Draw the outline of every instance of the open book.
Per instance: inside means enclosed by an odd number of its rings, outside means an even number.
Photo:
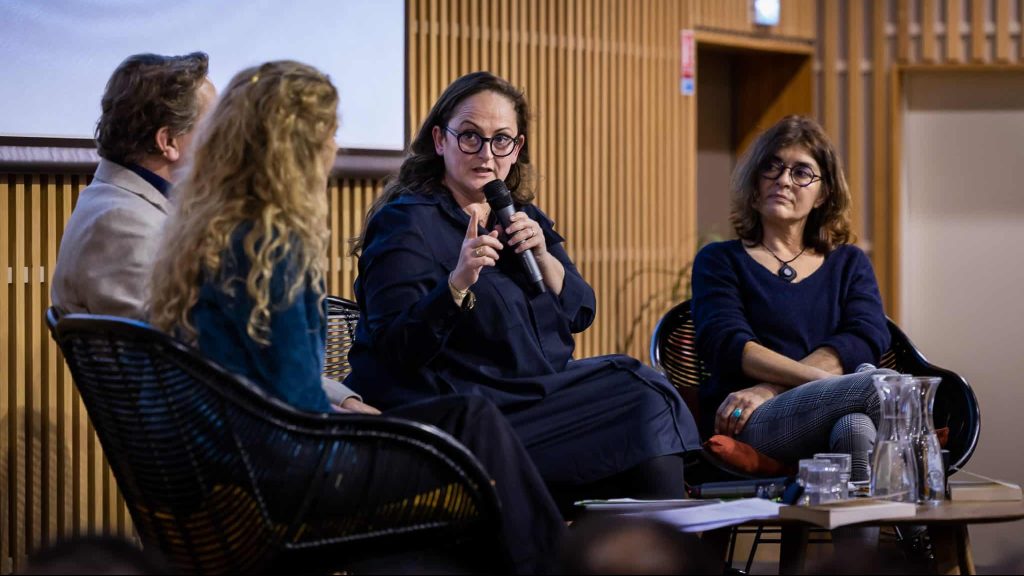
[[[870,499],[854,499],[813,506],[784,506],[780,508],[779,517],[783,519],[793,519],[805,521],[828,529],[832,529],[849,524],[884,519],[913,517],[916,513],[916,505],[912,503]]]

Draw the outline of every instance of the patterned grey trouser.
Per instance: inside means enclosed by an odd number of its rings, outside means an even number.
[[[897,373],[886,369],[868,369],[851,374],[827,378],[804,384],[783,393],[767,401],[756,409],[737,438],[765,454],[781,461],[794,463],[801,458],[809,458],[819,452],[850,453],[852,462],[851,481],[868,480],[869,463],[868,454],[875,442],[876,425],[880,417],[880,403],[872,381],[872,375]]]

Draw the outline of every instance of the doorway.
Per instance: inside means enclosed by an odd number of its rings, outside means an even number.
[[[760,132],[788,114],[812,115],[813,109],[812,64],[810,49],[796,51],[770,51],[716,43],[703,42],[697,40],[697,218],[698,244],[733,238],[729,219],[730,177],[738,159]]]

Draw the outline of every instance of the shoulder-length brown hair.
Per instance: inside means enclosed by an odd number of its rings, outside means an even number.
[[[780,150],[792,146],[801,146],[815,159],[821,172],[821,192],[824,202],[810,212],[804,231],[804,245],[822,253],[828,253],[837,246],[855,241],[850,218],[851,196],[840,161],[830,140],[816,120],[801,116],[792,115],[784,118],[761,134],[749,148],[738,164],[733,174],[731,186],[732,193],[730,221],[738,237],[746,242],[757,243],[763,239],[763,229],[760,214],[755,208],[759,193],[759,183],[763,169]]]
[[[444,159],[435,150],[432,131],[435,126],[446,127],[461,102],[479,92],[490,91],[504,96],[512,102],[517,116],[518,134],[524,137],[516,163],[512,165],[505,183],[516,203],[527,204],[534,199],[533,189],[534,171],[530,163],[529,107],[523,92],[504,79],[486,71],[480,71],[467,74],[457,79],[448,86],[434,105],[408,149],[398,174],[387,183],[383,192],[370,207],[364,219],[362,231],[359,236],[350,240],[351,254],[358,256],[362,248],[366,227],[374,215],[387,204],[403,194],[415,193],[428,195],[434,193],[442,181],[445,170]]]

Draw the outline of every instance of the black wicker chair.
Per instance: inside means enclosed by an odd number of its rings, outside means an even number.
[[[143,543],[161,550],[177,572],[341,571],[362,561],[441,546],[464,558],[481,559],[489,570],[508,571],[500,551],[499,504],[492,484],[476,459],[450,436],[433,427],[384,416],[310,414],[298,411],[207,360],[191,348],[145,324],[116,317],[72,314],[59,319],[54,309],[47,310],[47,322],[64,355]]]
[[[976,396],[965,379],[952,371],[931,364],[892,320],[886,318],[891,337],[891,348],[882,355],[879,367],[920,376],[941,376],[942,383],[937,390],[934,411],[935,427],[949,427],[949,436],[946,447],[950,452],[950,462],[947,473],[952,473],[964,467],[976,448],[980,432],[980,411]],[[693,323],[690,304],[688,300],[675,306],[664,315],[655,328],[652,337],[650,355],[652,365],[663,371],[682,396],[693,413],[697,415],[697,389],[711,375],[697,354],[695,329]]]
[[[359,316],[359,312],[356,302],[335,296],[327,296],[325,300],[327,319],[327,332],[325,361],[323,375],[342,382],[351,370],[348,362],[348,353],[354,339],[354,335]]]

